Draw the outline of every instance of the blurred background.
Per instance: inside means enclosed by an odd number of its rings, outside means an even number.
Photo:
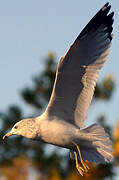
[[[68,151],[57,147],[36,142],[20,137],[12,137],[5,141],[2,140],[2,136],[18,121],[23,118],[36,116],[41,114],[47,105],[50,97],[55,76],[56,67],[60,57],[64,55],[76,38],[80,32],[88,22],[107,1],[92,0],[88,1],[73,0],[69,1],[57,0],[48,1],[32,0],[18,1],[13,0],[9,1],[0,1],[0,180],[83,180],[83,179],[90,180],[106,180],[110,179],[117,180],[119,179],[119,100],[119,64],[118,60],[119,38],[118,32],[119,32],[119,1],[109,1],[112,6],[112,10],[115,11],[114,21],[114,38],[109,59],[100,73],[97,84],[92,104],[89,111],[87,119],[85,123],[86,126],[96,122],[100,123],[104,127],[107,132],[111,134],[113,140],[114,154],[114,160],[108,165],[97,165],[87,162],[89,164],[91,171],[82,178],[78,173],[75,167],[75,162],[70,160]]]

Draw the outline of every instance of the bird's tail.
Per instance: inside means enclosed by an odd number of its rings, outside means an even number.
[[[84,134],[85,140],[82,141],[79,145],[83,159],[86,160],[97,163],[104,163],[109,162],[111,161],[113,157],[112,152],[113,152],[112,147],[112,142],[109,137],[109,135],[105,132],[104,128],[103,128],[97,124],[94,124],[84,129],[80,130],[81,133]],[[71,156],[75,157],[74,156],[73,151],[71,151]],[[80,157],[79,158],[80,160]]]

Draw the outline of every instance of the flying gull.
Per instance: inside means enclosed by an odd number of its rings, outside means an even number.
[[[11,131],[6,134],[3,138],[13,135],[20,135],[34,140],[41,141],[58,146],[69,149],[70,151],[71,157],[75,159],[77,171],[82,175],[90,170],[85,160],[97,163],[103,163],[110,162],[113,157],[112,152],[112,143],[108,135],[102,127],[98,124],[94,124],[84,129],[84,120],[86,119],[88,111],[93,95],[99,71],[102,68],[108,57],[110,50],[112,38],[112,30],[113,18],[114,12],[109,14],[111,7],[107,2],[87,25],[79,35],[73,44],[65,55],[60,60],[57,69],[56,76],[52,93],[49,103],[44,113],[40,116],[33,118],[24,119],[16,123],[13,127]]]

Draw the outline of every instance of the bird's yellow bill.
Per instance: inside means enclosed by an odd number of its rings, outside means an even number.
[[[13,133],[9,132],[3,136],[3,140],[8,137],[12,135],[12,134]]]

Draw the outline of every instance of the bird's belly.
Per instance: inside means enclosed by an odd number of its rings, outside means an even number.
[[[59,134],[58,133],[58,137],[57,135],[53,136],[53,138],[46,137],[42,139],[43,141],[44,142],[50,144],[56,145],[57,146],[66,148],[71,149],[71,148],[73,145],[70,137],[65,136],[65,137]]]
[[[50,121],[52,122],[48,122],[47,127],[44,123],[44,127],[40,128],[42,129],[41,136],[41,140],[47,143],[55,145],[62,147],[69,148],[67,149],[72,149],[72,146],[74,146],[72,142],[73,142],[73,138],[75,138],[75,131],[76,131],[74,126],[68,123],[60,122]]]

